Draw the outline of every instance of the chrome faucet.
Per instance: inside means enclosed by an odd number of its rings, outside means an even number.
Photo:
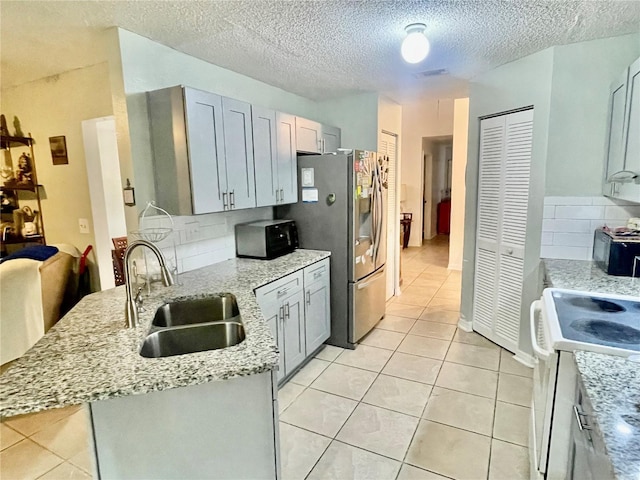
[[[164,286],[170,286],[174,284],[174,280],[166,265],[166,261],[162,253],[153,243],[143,240],[138,240],[131,243],[126,250],[124,256],[124,276],[126,292],[126,303],[125,316],[128,328],[136,328],[138,321],[138,308],[141,303],[139,292],[134,298],[131,282],[129,270],[129,259],[132,253],[137,247],[146,246],[152,251],[157,258],[160,264],[162,282]]]

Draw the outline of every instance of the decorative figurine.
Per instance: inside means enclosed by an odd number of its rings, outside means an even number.
[[[35,183],[33,177],[33,171],[30,154],[24,153],[18,158],[18,168],[15,175],[17,184],[20,185],[34,185]]]

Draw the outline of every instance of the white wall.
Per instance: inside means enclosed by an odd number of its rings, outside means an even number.
[[[546,177],[545,194],[552,196],[597,195],[601,193],[607,133],[606,121],[608,110],[610,85],[640,54],[640,33],[555,47],[554,52]]]
[[[404,203],[404,211],[413,213],[412,231],[409,243],[410,246],[420,246],[422,239],[422,205],[423,193],[422,188],[423,176],[422,137],[453,135],[453,99],[444,99],[425,101],[402,106],[402,115],[401,150],[402,154],[401,183],[406,184],[407,199]]]
[[[108,64],[103,62],[89,67],[74,70],[2,90],[2,112],[6,117],[13,133],[12,120],[15,115],[19,118],[25,135],[30,133],[35,140],[34,151],[39,183],[44,186],[45,195],[42,201],[42,208],[47,244],[68,243],[83,251],[87,245],[94,244],[94,233],[80,234],[78,224],[79,217],[89,219],[90,232],[94,232],[81,124],[83,120],[112,114]],[[69,163],[65,165],[53,165],[50,151],[48,137],[64,135],[66,139]],[[93,281],[92,289],[97,289],[98,279],[96,266],[90,257],[90,270]],[[14,166],[17,166],[17,156],[13,155]]]
[[[327,124],[341,128],[341,141],[342,147],[373,151],[378,151],[378,95],[374,93],[364,93],[330,100],[317,104],[318,111],[306,114],[312,118],[317,118]]]
[[[467,160],[469,115],[469,98],[455,100],[454,107],[453,150],[452,187],[451,226],[449,244],[449,269],[462,270],[462,255],[464,235],[464,218],[466,187],[465,175]]]

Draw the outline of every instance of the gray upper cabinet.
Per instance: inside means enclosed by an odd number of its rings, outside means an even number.
[[[640,131],[640,57],[627,69],[620,76],[612,85],[611,90],[608,123],[608,131],[606,157],[606,165],[604,183],[604,194],[611,197],[640,203],[640,137],[637,132]]]
[[[325,125],[322,125],[322,129],[321,148],[322,153],[336,153],[338,148],[340,148],[341,144],[341,131],[339,128]]]
[[[278,171],[277,141],[276,136],[276,112],[272,110],[256,106],[252,106],[252,117],[254,152],[255,174],[256,202],[258,207],[276,205],[276,194],[279,194]]]
[[[297,175],[296,131],[296,117],[292,115],[279,112],[276,114],[277,142],[277,175],[280,195],[277,198],[279,204],[296,203],[298,200]]]
[[[322,125],[318,122],[313,121],[300,117],[296,117],[296,146],[298,152],[311,153],[321,153]]]
[[[224,138],[223,131],[222,98],[217,95],[193,89],[177,86],[147,93],[151,132],[151,138],[154,154],[154,167],[157,204],[171,213],[181,215],[187,215],[223,211],[223,193],[226,189],[226,175]]]
[[[232,99],[223,97],[222,102],[225,154],[227,177],[227,210],[251,208],[256,207],[256,202],[253,141],[251,117],[251,104]]]

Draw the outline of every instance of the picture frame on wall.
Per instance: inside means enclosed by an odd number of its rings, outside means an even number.
[[[68,158],[66,142],[66,136],[55,136],[53,137],[49,137],[50,148],[52,157],[53,165],[64,165],[69,163]]]

